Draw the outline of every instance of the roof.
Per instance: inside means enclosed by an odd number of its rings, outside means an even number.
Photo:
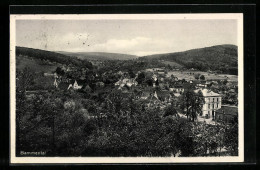
[[[179,97],[180,95],[180,93],[174,93],[173,92],[174,96]]]
[[[238,107],[236,106],[222,105],[220,109],[216,110],[217,113],[223,113],[233,115],[238,115]]]
[[[200,84],[201,83],[200,80],[193,80],[193,82],[192,80],[193,84]]]
[[[198,93],[199,91],[200,90],[202,93],[204,97],[218,96],[222,96],[221,95],[212,91],[210,91],[207,89],[202,89],[204,90],[199,89],[198,89],[193,92]]]
[[[177,84],[172,87],[176,88],[183,88],[183,85],[181,84]]]
[[[171,96],[169,91],[156,91],[156,92],[159,98],[160,97],[164,97]]]
[[[142,95],[140,96],[144,97],[148,97],[152,94],[151,93],[150,91],[142,91]]]

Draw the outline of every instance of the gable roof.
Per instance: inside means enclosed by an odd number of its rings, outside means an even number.
[[[160,97],[167,97],[172,95],[168,92],[170,91],[156,91],[156,92],[159,98]]]
[[[199,91],[200,90],[202,93],[204,97],[210,97],[217,96],[221,96],[221,95],[212,91],[210,91],[207,89],[202,89],[204,90],[199,89],[198,89],[193,92],[198,93]]]

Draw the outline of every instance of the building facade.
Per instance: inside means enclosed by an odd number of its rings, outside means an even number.
[[[215,118],[215,114],[216,110],[220,109],[221,108],[222,98],[220,94],[216,93],[213,92],[208,90],[209,89],[203,89],[203,90],[199,89],[194,92],[199,92],[197,91],[201,90],[201,91],[203,95],[205,104],[204,102],[202,109],[202,114],[199,116],[204,116],[209,118],[213,118],[213,119]]]

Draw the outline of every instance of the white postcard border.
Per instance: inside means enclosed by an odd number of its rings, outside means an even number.
[[[214,163],[237,162],[244,162],[244,89],[243,50],[243,13],[215,13],[213,14],[85,14],[47,15],[10,15],[10,164],[31,163],[62,163],[66,164],[81,163]],[[168,20],[176,19],[174,20],[192,19],[197,20],[213,19],[217,20],[220,19],[233,19],[237,20],[238,61],[238,106],[239,114],[238,118],[239,126],[239,144],[238,142],[239,150],[239,156],[217,157],[16,157],[15,152],[16,125],[15,118],[15,87],[16,77],[15,73],[16,67],[15,63],[16,29],[16,20],[122,20],[145,20],[149,19]]]

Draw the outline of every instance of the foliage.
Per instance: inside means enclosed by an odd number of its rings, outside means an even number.
[[[25,91],[35,86],[34,82],[39,79],[38,75],[31,71],[28,68],[17,72],[16,101],[16,115],[17,155],[19,156],[20,151],[46,151],[48,156],[207,156],[210,154],[216,154],[224,148],[232,153],[232,155],[237,155],[237,132],[237,125],[222,125],[224,124],[210,125],[195,121],[198,114],[200,114],[203,101],[201,92],[196,93],[191,89],[182,94],[181,100],[173,99],[172,104],[163,109],[148,107],[146,102],[138,98],[142,89],[136,90],[132,93],[124,93],[113,88],[112,84],[120,78],[114,71],[110,71],[103,73],[99,70],[86,70],[85,81],[92,87],[98,81],[102,80],[105,84],[104,89],[85,92],[79,91],[64,91],[48,88],[45,91],[37,90],[30,95]],[[186,112],[188,119],[179,117],[177,109],[178,105],[182,106]],[[80,77],[83,73],[78,69],[68,74],[66,72],[64,76],[70,75],[73,78]],[[148,76],[141,72],[138,75],[136,80],[141,83],[146,81]]]
[[[202,75],[198,78],[201,80],[205,80],[205,76],[203,75]]]
[[[139,83],[137,84],[142,84],[145,80],[145,74],[146,73],[142,72],[140,74],[139,73],[136,79],[136,81]]]
[[[194,77],[197,81],[200,77],[200,74],[195,74]]]
[[[197,116],[201,114],[203,105],[204,103],[204,99],[201,91],[198,91],[198,93],[196,93],[191,89],[187,89],[182,96],[181,101],[181,108],[185,111],[187,118],[193,121],[195,121],[196,118],[197,120]]]
[[[232,155],[233,156],[237,156],[238,154],[238,124],[236,121],[234,124],[230,125],[226,128],[226,132],[224,134],[224,143],[225,147]]]

